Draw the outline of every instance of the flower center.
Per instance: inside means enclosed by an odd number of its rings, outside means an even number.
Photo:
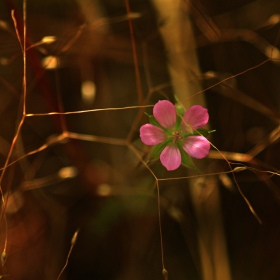
[[[177,130],[179,131],[175,131],[172,133],[173,139],[172,143],[175,143],[184,138],[183,137],[182,134],[181,136],[182,130]]]

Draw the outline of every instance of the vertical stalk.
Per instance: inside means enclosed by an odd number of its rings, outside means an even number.
[[[200,72],[198,61],[195,49],[195,43],[189,16],[180,9],[180,0],[153,0],[154,5],[158,13],[158,17],[164,24],[160,29],[167,53],[169,73],[172,81],[174,93],[178,99],[184,106],[189,107],[195,104],[199,104],[205,106],[205,101],[203,93],[191,97],[196,93],[201,91],[201,86],[197,78]],[[202,177],[190,179],[190,194],[192,201],[197,223],[197,243],[201,275],[203,280],[231,280],[230,267],[228,259],[227,251],[221,212],[219,190],[217,184],[216,178]],[[207,166],[202,162],[201,170],[206,170]],[[189,175],[193,174],[191,170],[188,170]]]

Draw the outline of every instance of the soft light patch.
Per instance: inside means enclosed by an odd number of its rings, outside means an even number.
[[[94,101],[96,93],[96,87],[94,82],[89,80],[87,80],[83,82],[82,83],[81,87],[82,99],[85,104],[92,103]]]

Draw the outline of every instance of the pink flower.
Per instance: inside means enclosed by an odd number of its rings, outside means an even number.
[[[198,134],[196,130],[206,125],[209,119],[208,110],[199,105],[191,106],[184,114],[182,119],[177,114],[175,106],[170,102],[166,100],[157,102],[153,109],[153,116],[151,116],[151,121],[152,123],[141,126],[140,131],[140,138],[143,143],[150,146],[155,146],[156,153],[160,152],[160,161],[169,171],[177,169],[181,164],[183,159],[183,163],[187,164],[189,159],[188,155],[195,158],[201,159],[208,155],[210,148],[210,143],[205,137]]]

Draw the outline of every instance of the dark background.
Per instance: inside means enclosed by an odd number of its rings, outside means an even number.
[[[12,202],[7,209],[7,230],[3,221],[1,225],[1,247],[3,251],[6,233],[8,237],[7,259],[1,273],[11,279],[56,279],[65,264],[75,230],[80,231],[61,279],[94,279],[98,280],[163,279],[155,181],[151,174],[127,147],[89,141],[69,140],[49,144],[48,140],[62,132],[64,123],[68,131],[83,134],[125,139],[130,132],[139,109],[117,111],[91,112],[73,115],[26,117],[11,161],[19,158],[47,143],[47,148],[16,162],[6,169],[2,185],[4,193],[11,191]],[[210,141],[221,151],[246,154],[263,140],[263,149],[252,161],[244,163],[249,169],[235,174],[237,182],[263,222],[259,224],[238,192],[235,183],[231,190],[219,181],[221,207],[232,279],[237,280],[280,279],[280,241],[279,177],[259,171],[268,170],[276,173],[279,168],[279,143],[277,139],[271,143],[271,132],[280,125],[279,106],[280,74],[279,61],[269,61],[251,70],[268,59],[263,48],[269,45],[279,47],[279,23],[272,24],[271,16],[280,14],[280,2],[276,0],[250,1],[199,0],[201,1],[181,1],[182,10],[192,21],[201,74],[197,79],[205,89],[229,76],[241,74],[204,92],[212,129],[216,129]],[[63,112],[139,105],[128,21],[118,18],[127,15],[125,1],[117,0],[89,1],[95,8],[96,17],[106,21],[107,32],[100,31],[101,26],[93,28],[78,4],[72,0],[27,0],[27,46],[31,46],[46,36],[57,36],[53,44],[30,48],[27,52],[27,113]],[[188,190],[188,180],[173,181],[160,182],[163,242],[165,265],[171,279],[202,279],[197,240],[197,223]],[[22,2],[13,0],[3,0],[0,5],[1,26],[0,33],[0,162],[3,167],[22,112],[22,81],[23,73],[22,54],[11,17],[11,10],[15,11],[19,32],[22,37]],[[157,20],[157,12],[151,2],[142,0],[130,0],[130,10],[141,14],[133,23],[143,96],[148,97],[147,104],[154,104],[160,99],[174,100],[167,64],[168,58],[159,30],[166,22]],[[83,103],[80,87],[87,78],[96,84],[96,98],[91,102]],[[210,155],[205,161],[210,165],[214,165],[218,174],[229,170],[227,162]],[[57,68],[49,70],[42,68],[42,60],[49,55],[58,57],[61,63]],[[139,140],[138,129],[146,120],[144,116],[132,133],[131,144],[140,151],[146,151]],[[78,175],[71,179],[59,179],[58,171],[67,166],[74,167]],[[167,178],[171,176],[157,161],[151,166],[158,178]],[[72,40],[83,23],[87,25],[77,40],[66,50],[62,49]],[[206,30],[215,31],[212,21],[222,34],[211,41]],[[171,207],[177,209],[184,218],[177,220],[170,212]],[[183,167],[174,173],[174,177],[186,176]],[[107,196],[100,191],[106,183],[110,190]],[[164,85],[160,90],[153,90],[157,85]],[[207,25],[199,25],[200,19]]]

